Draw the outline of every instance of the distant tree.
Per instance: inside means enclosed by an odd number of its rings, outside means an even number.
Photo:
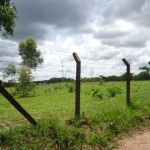
[[[22,66],[19,72],[18,71],[19,75],[19,80],[18,78],[19,83],[16,87],[16,91],[17,91],[22,94],[20,95],[23,97],[28,96],[30,92],[34,92],[35,85],[33,84],[35,83],[32,83],[34,79],[33,75],[32,77],[32,72],[30,68],[25,66]]]
[[[146,80],[150,79],[150,68],[146,66],[141,67],[139,69],[143,71],[139,73],[139,75],[142,80]]]
[[[19,54],[22,58],[23,62],[22,60],[22,65],[28,66],[29,67],[33,69],[37,69],[36,68],[38,64],[42,64],[44,60],[43,59],[41,56],[41,54],[40,50],[37,50],[37,45],[35,41],[32,37],[29,37],[25,40],[27,41],[21,41],[19,44]]]
[[[127,73],[126,72],[124,73],[120,76],[120,80],[123,81],[125,81],[127,78]],[[132,73],[130,73],[130,80],[132,80],[134,76],[134,74]]]
[[[5,70],[5,73],[6,75],[11,77],[12,80],[13,75],[14,77],[17,72],[16,70],[16,66],[12,63],[11,62]]]
[[[11,62],[5,70],[3,74],[3,78],[9,77],[12,79],[7,82],[10,84],[8,85],[13,86],[15,82],[15,78],[12,77],[15,77],[16,73],[17,73],[16,66],[12,63]],[[12,89],[11,90],[12,92]]]
[[[150,70],[150,68],[146,66],[142,66],[144,67],[141,67],[138,69],[142,70],[148,74],[149,74]]]
[[[2,36],[7,37],[9,35],[13,36],[15,24],[15,20],[17,17],[17,11],[16,6],[12,3],[10,3],[10,0],[0,0],[0,31],[2,26],[3,27],[5,31],[4,32],[2,35]]]

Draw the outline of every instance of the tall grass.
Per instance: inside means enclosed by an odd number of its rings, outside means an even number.
[[[125,82],[116,82],[104,83],[100,86],[99,83],[82,83],[81,90],[81,120],[74,120],[75,100],[75,91],[69,93],[68,88],[73,83],[66,85],[67,84],[43,85],[38,85],[36,88],[36,97],[20,98],[16,95],[15,97],[20,104],[32,115],[34,119],[38,121],[38,126],[33,126],[28,123],[25,118],[22,117],[7,101],[7,100],[0,95],[0,145],[1,149],[58,149],[62,150],[87,149],[112,149],[117,147],[117,141],[121,135],[128,132],[141,127],[150,123],[150,91],[149,93],[150,85],[150,81],[146,82],[138,81],[140,82],[131,82],[131,104],[127,106],[126,103],[126,91]],[[95,98],[93,99],[93,89],[99,89],[97,91],[103,95],[103,99]],[[111,96],[109,89],[115,93],[115,95]],[[59,87],[56,91],[55,87]]]

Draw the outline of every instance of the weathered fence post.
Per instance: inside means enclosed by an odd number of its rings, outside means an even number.
[[[37,125],[37,123],[26,111],[12,96],[4,89],[6,88],[3,88],[2,84],[1,86],[1,81],[0,83],[0,92],[13,106],[27,119],[31,124],[36,125]]]
[[[77,54],[78,53],[73,53],[73,56],[76,62],[76,94],[75,109],[75,117],[80,117],[80,80],[81,76],[80,78],[81,74],[81,63],[80,59]]]
[[[127,82],[126,89],[126,104],[130,104],[130,64],[128,62],[124,57],[122,60],[126,65],[127,67],[127,75],[126,84]]]

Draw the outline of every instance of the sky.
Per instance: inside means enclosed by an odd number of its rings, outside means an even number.
[[[15,20],[16,24],[13,37],[9,36],[6,40],[1,36],[2,32],[0,30],[0,79],[5,80],[2,75],[9,63],[14,63],[19,70],[21,61],[21,59],[18,53],[18,45],[21,40],[25,40],[28,36],[32,36],[36,41],[37,47],[41,52],[44,59],[43,64],[39,65],[36,70],[33,70],[33,74],[36,80],[47,80],[53,77],[60,77],[75,78],[76,74],[76,63],[72,55],[75,51],[81,60],[81,77],[97,77],[101,75],[107,76],[112,75],[121,75],[126,71],[126,67],[122,60],[124,58],[131,64],[131,72],[135,74],[139,73],[139,67],[145,66],[149,67],[148,62],[150,59],[150,1],[148,0],[80,0],[43,0],[45,1],[37,0],[27,0],[23,1],[17,0],[12,0],[10,1],[16,5],[18,12],[18,19]]]

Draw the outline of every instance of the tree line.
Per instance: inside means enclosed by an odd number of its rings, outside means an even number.
[[[87,78],[82,78],[81,81],[83,82],[87,82],[85,81],[89,82],[93,82],[106,81],[104,82],[113,81],[125,81],[127,77],[127,73],[123,73],[123,74],[118,76],[116,75],[106,76],[100,75],[99,77]],[[133,80],[137,81],[140,80],[150,80],[150,68],[146,66],[142,66],[144,67],[141,67],[138,69],[142,71],[140,73],[135,75],[136,74],[130,73],[130,79]]]

